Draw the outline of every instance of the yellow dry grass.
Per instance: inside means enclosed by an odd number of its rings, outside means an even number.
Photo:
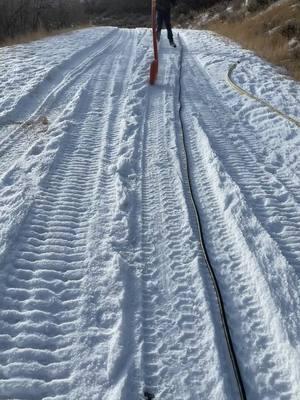
[[[292,52],[289,46],[289,35],[284,31],[284,27],[290,20],[292,25],[297,20],[300,26],[300,4],[294,0],[287,0],[287,1],[276,4],[263,11],[250,15],[239,21],[215,21],[208,24],[207,28],[230,38],[239,43],[245,48],[253,50],[262,57],[271,62],[280,66],[286,67],[289,72],[295,79],[300,80],[300,56],[299,52]]]
[[[8,38],[1,42],[0,43],[0,47],[11,46],[13,45],[27,43],[38,40],[48,37],[54,36],[67,33],[75,30],[84,29],[89,27],[91,26],[87,24],[84,24],[70,28],[66,28],[57,30],[49,31],[42,29],[39,30],[35,32],[30,32],[25,34],[19,35],[17,35],[13,38]]]

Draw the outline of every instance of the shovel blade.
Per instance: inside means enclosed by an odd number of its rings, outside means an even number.
[[[150,71],[150,84],[153,85],[154,85],[157,78],[158,70],[158,62],[157,60],[153,60],[151,64]]]

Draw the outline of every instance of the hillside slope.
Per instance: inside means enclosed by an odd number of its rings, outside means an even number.
[[[195,12],[189,14],[188,16],[179,18],[178,22],[178,26],[194,29],[208,29],[230,38],[244,47],[254,51],[259,55],[274,64],[284,67],[291,76],[300,81],[300,6],[298,0],[283,0],[272,2],[270,5],[254,0],[249,2],[249,8],[245,7],[245,2],[239,1],[223,2],[216,5],[201,13]]]

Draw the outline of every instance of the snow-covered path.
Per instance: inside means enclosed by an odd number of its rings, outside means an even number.
[[[272,103],[275,107],[299,120],[300,85],[285,78],[251,53],[208,32],[178,31],[178,49],[170,48],[163,37],[160,46],[160,69],[157,85],[149,88],[148,75],[151,58],[151,34],[145,29],[93,28],[28,44],[0,50],[0,400],[46,399],[69,400],[141,400],[145,390],[162,400],[240,399],[225,339],[217,301],[206,265],[191,197],[183,141],[184,132],[192,188],[202,224],[208,250],[221,290],[234,347],[248,399],[298,399],[300,395],[300,196],[300,131],[297,126],[235,91],[226,82],[225,75],[232,62],[241,61],[232,76],[244,89]]]
[[[143,287],[143,360],[144,382],[149,391],[159,394],[158,398],[169,398],[171,394],[173,399],[237,398],[235,385],[226,356],[226,347],[222,335],[218,336],[218,331],[222,331],[220,320],[216,314],[217,309],[206,271],[205,261],[197,240],[197,229],[190,201],[181,140],[178,117],[179,67],[180,57],[178,52],[161,46],[161,58],[160,81],[156,87],[150,89],[145,124],[144,136],[142,209],[144,264],[142,279]]]

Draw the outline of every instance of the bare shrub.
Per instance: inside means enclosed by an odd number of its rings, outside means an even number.
[[[0,41],[30,32],[35,32],[44,30],[49,31],[56,29],[67,28],[73,24],[77,24],[85,20],[84,8],[83,3],[79,0],[0,0]]]

